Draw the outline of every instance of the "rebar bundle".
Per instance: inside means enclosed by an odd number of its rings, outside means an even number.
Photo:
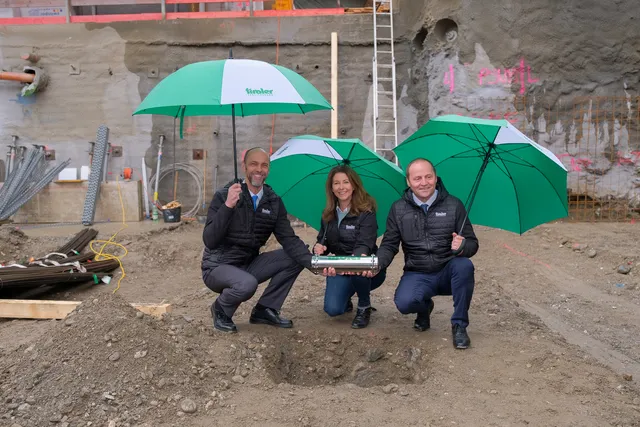
[[[7,265],[0,268],[0,298],[25,298],[28,294],[31,298],[36,295],[58,290],[64,287],[74,286],[89,282],[99,283],[103,277],[111,275],[120,265],[118,259],[111,259],[95,261],[96,253],[81,253],[91,241],[95,239],[98,233],[96,229],[83,229],[56,251],[35,259],[31,259],[28,263]]]
[[[55,252],[60,253],[70,256],[73,255],[77,255],[85,249],[89,242],[95,239],[98,233],[96,229],[88,228],[90,229],[85,229],[76,234],[69,242]]]
[[[7,219],[17,211],[48,184],[66,167],[70,164],[71,159],[49,169],[45,157],[44,146],[36,146],[31,149],[22,150],[21,157],[15,160],[16,164],[12,169],[6,181],[0,190],[0,221]]]

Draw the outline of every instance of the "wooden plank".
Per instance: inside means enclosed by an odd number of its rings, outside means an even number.
[[[42,319],[63,319],[81,303],[80,301],[38,300],[22,300],[0,299],[0,318]],[[146,314],[159,317],[164,313],[170,313],[172,310],[171,304],[131,303],[133,307]]]
[[[0,8],[24,8],[47,7],[65,7],[65,0],[0,0]]]
[[[144,21],[155,20],[162,21],[162,13],[139,13],[137,14],[122,14],[100,15],[83,15],[71,16],[71,23],[99,23],[122,22]]]
[[[11,25],[40,25],[61,24],[65,24],[67,19],[63,16],[59,17],[22,17],[4,18],[0,18],[0,26]]]
[[[293,17],[316,16],[344,15],[344,8],[319,8],[317,9],[307,9],[285,10],[258,10],[254,11],[254,17]]]
[[[186,19],[198,19],[221,18],[242,18],[251,16],[249,11],[220,11],[218,12],[168,12],[166,18],[167,20]]]

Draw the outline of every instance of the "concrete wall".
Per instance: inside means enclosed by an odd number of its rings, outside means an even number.
[[[425,3],[405,0],[394,3],[400,11],[395,18],[400,141],[408,136],[433,115],[454,112],[489,117],[506,115],[535,139],[548,146],[570,165],[578,159],[605,164],[605,169],[572,171],[579,192],[581,183],[590,180],[589,191],[597,195],[611,194],[640,202],[635,182],[638,164],[633,153],[639,150],[637,104],[640,61],[639,9],[635,0],[619,0],[614,7],[595,0],[576,2],[494,0],[488,3],[438,0]],[[169,164],[173,158],[172,118],[130,115],[159,80],[190,62],[227,57],[231,46],[235,56],[276,62],[297,70],[330,99],[330,33],[337,30],[340,39],[339,112],[340,135],[360,138],[371,144],[371,110],[373,90],[371,85],[372,25],[371,15],[347,15],[339,17],[273,18],[59,25],[51,26],[5,26],[0,33],[0,60],[4,70],[22,71],[21,53],[34,50],[41,56],[40,65],[51,77],[48,89],[30,98],[18,98],[19,84],[0,80],[0,145],[11,142],[11,134],[18,134],[21,143],[44,143],[56,150],[57,159],[73,158],[72,168],[88,163],[88,145],[101,123],[110,127],[112,144],[123,146],[123,157],[111,160],[111,179],[125,167],[134,167],[134,179],[143,157],[150,170],[155,169],[158,135],[167,135],[162,164]],[[228,118],[186,118],[185,139],[176,143],[176,160],[203,167],[203,161],[191,161],[192,148],[207,148],[207,203],[210,198],[216,164],[218,185],[232,179],[231,126]],[[273,150],[290,137],[305,133],[330,136],[330,113],[317,111],[306,116],[276,116],[274,128],[271,116],[238,119],[239,150],[258,145],[268,149],[273,128]],[[578,115],[574,106],[576,97],[606,96],[620,98],[621,110],[583,102]],[[195,203],[194,188],[187,173],[179,173],[178,198],[186,205]],[[161,199],[170,200],[173,187],[170,177],[161,184]],[[613,159],[612,152],[622,152],[630,162]]]

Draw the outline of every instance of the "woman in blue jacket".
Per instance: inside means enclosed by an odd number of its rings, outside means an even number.
[[[335,166],[330,172],[326,184],[327,203],[322,215],[321,227],[313,252],[318,255],[354,256],[365,256],[374,255],[377,250],[376,241],[377,237],[376,202],[365,190],[358,174],[350,167],[346,165]],[[370,293],[384,282],[386,275],[386,270],[380,272],[372,278],[354,274],[337,274],[331,267],[322,273],[326,276],[326,287],[324,303],[324,310],[330,316],[337,316],[354,309],[350,299],[354,294],[358,294],[358,304],[355,317],[352,323],[353,328],[364,328],[368,325],[372,311]]]

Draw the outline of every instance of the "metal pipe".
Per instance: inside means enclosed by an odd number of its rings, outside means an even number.
[[[33,83],[35,78],[35,74],[28,73],[8,72],[0,72],[0,80],[4,80],[15,81],[25,83]]]
[[[159,178],[161,167],[162,149],[165,137],[165,136],[160,134],[159,139],[156,175],[158,178],[155,183],[154,189],[153,210],[152,216],[154,221],[158,219],[158,210],[157,206],[158,196],[158,187],[160,179]]]
[[[5,166],[5,177],[4,181],[6,185],[9,178],[11,157],[12,147],[10,146],[9,145],[6,157]]]
[[[109,158],[111,154],[111,143],[108,143],[108,145],[106,153],[104,160],[103,175],[103,182],[107,184],[108,168],[109,162]]]
[[[317,274],[325,268],[334,268],[338,274],[338,272],[361,272],[366,271],[379,272],[379,264],[377,256],[322,256],[314,255],[311,262],[312,270]]]

